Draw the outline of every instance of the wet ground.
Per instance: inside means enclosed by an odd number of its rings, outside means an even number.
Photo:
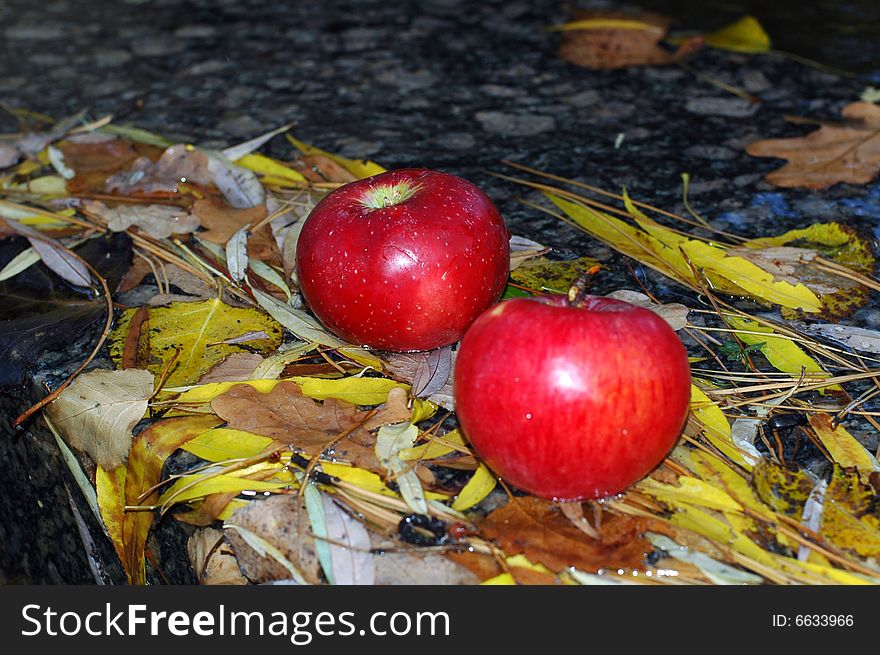
[[[758,137],[803,134],[806,128],[785,123],[785,113],[832,120],[869,85],[880,86],[877,3],[709,2],[641,2],[675,17],[677,28],[715,28],[748,10],[765,23],[778,47],[855,72],[855,76],[838,76],[776,55],[746,56],[704,49],[689,62],[699,72],[757,95],[763,102],[753,105],[675,66],[592,72],[557,59],[558,36],[544,28],[567,19],[567,3],[551,0],[466,1],[462,0],[265,3],[257,0],[130,0],[50,1],[8,0],[0,4],[0,102],[62,117],[86,108],[93,118],[112,112],[121,121],[201,145],[230,145],[291,121],[298,138],[347,156],[372,158],[387,167],[426,166],[460,174],[483,186],[498,204],[512,231],[554,247],[558,256],[592,255],[611,267],[598,283],[608,291],[632,284],[629,268],[608,250],[574,230],[518,202],[521,190],[486,173],[504,170],[499,160],[510,159],[610,189],[628,188],[632,196],[681,212],[680,172],[692,174],[691,204],[717,227],[745,235],[766,235],[818,221],[841,220],[872,235],[880,220],[880,182],[860,187],[840,185],[824,192],[772,189],[761,178],[780,162],[749,157],[743,147]],[[17,497],[4,492],[0,513],[0,566],[14,581],[88,580],[77,554],[50,570],[37,561],[19,562],[22,544],[72,530],[73,519],[43,535],[26,527],[44,516],[43,503],[61,487],[57,472],[37,488],[31,485],[35,443],[44,437],[16,435],[3,450],[3,489],[18,489]],[[865,327],[880,328],[880,313],[873,304],[852,318]],[[649,274],[648,285],[671,300],[681,292]],[[282,139],[274,141],[270,154],[281,157],[293,155]],[[16,122],[2,114],[0,131],[14,131]],[[52,496],[52,503],[64,505],[65,496]],[[606,1],[593,6],[620,7]],[[64,351],[72,362],[76,349]]]

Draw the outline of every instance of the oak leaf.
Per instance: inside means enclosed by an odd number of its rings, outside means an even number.
[[[248,385],[238,385],[211,401],[212,410],[233,428],[272,438],[284,443],[292,444],[310,455],[319,455],[332,445],[332,455],[366,469],[385,471],[379,465],[373,450],[374,439],[367,429],[377,418],[347,402],[335,399],[326,399],[321,404],[302,394],[298,384],[282,380],[269,393],[262,393]],[[350,432],[337,443],[333,444],[345,431]]]
[[[746,149],[749,155],[760,157],[773,157],[790,160],[787,164],[767,175],[766,180],[775,186],[823,189],[838,183],[865,184],[875,178],[880,170],[880,106],[863,102],[854,102],[843,108],[842,115],[846,122],[842,125],[823,125],[817,130],[803,137],[762,140],[749,144]]]
[[[566,518],[557,505],[534,497],[514,497],[503,507],[493,512],[478,524],[479,533],[495,541],[507,555],[523,554],[532,562],[542,564],[557,573],[573,566],[583,571],[592,572],[606,568],[645,569],[644,556],[653,549],[640,535],[641,527],[637,520],[614,516],[605,516],[600,530],[601,538],[597,540],[589,538]]]

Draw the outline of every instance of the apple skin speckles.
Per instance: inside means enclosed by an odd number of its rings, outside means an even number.
[[[505,287],[509,269],[509,233],[498,210],[485,193],[467,180],[445,173],[424,169],[398,169],[343,186],[328,195],[315,207],[304,224],[297,247],[296,269],[304,298],[315,316],[331,331],[350,342],[373,348],[400,351],[428,350],[457,342],[478,315],[498,301]]]

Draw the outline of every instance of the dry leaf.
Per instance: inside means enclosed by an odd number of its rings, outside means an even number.
[[[426,394],[426,388],[420,392],[420,396],[449,410],[454,410],[454,399],[452,385],[456,351],[449,349],[448,354],[437,358],[434,363],[434,375],[431,375],[432,365],[430,361],[431,352],[401,353],[389,353],[385,356],[387,373],[396,379],[407,382],[413,385],[413,393],[415,394],[417,376],[422,380],[432,381],[430,393]],[[449,367],[443,383],[439,388],[433,389],[443,377],[443,371],[439,371],[440,365],[446,366],[444,359],[447,355]]]
[[[117,371],[96,369],[82,374],[51,403],[45,409],[55,425],[70,445],[86,453],[99,465],[107,471],[111,471],[126,461],[131,444],[133,427],[143,418],[147,408],[147,399],[153,394],[154,375],[146,370],[132,369]]]
[[[635,291],[627,290],[619,290],[606,295],[608,297],[620,300],[649,309],[665,320],[673,329],[677,331],[686,327],[689,310],[685,305],[678,303],[655,304],[647,295]]]
[[[404,547],[373,532],[372,541],[376,552],[375,558],[375,585],[469,585],[477,583],[482,579],[471,571],[465,562],[468,558],[429,552],[409,547]],[[469,553],[465,553],[474,557],[479,557]]]
[[[248,584],[247,579],[243,576],[231,547],[224,539],[223,531],[212,528],[203,528],[192,534],[187,541],[187,551],[194,571],[200,584],[207,585],[243,585]]]
[[[245,507],[236,511],[224,525],[226,537],[233,547],[241,569],[252,582],[260,583],[291,578],[291,570],[275,557],[262,555],[251,546],[243,535],[231,526],[242,528],[268,543],[299,572],[308,583],[317,584],[321,582],[319,564],[309,518],[303,501],[297,495],[277,495],[250,503]]]
[[[760,157],[774,157],[790,160],[786,165],[766,175],[767,181],[779,187],[797,187],[815,189],[823,189],[838,183],[865,184],[875,178],[880,170],[880,106],[862,102],[854,102],[843,108],[842,115],[847,122],[843,125],[823,125],[817,130],[803,137],[764,140],[751,143],[746,149],[749,155]]]
[[[573,566],[587,573],[606,568],[645,569],[645,555],[653,549],[640,535],[641,527],[638,521],[618,516],[604,515],[600,530],[601,540],[590,539],[567,519],[557,505],[534,497],[513,497],[505,506],[491,513],[477,525],[482,535],[495,541],[507,555],[524,554],[530,561],[544,565],[553,571],[559,572]]]
[[[171,205],[150,204],[146,205],[122,205],[110,208],[100,202],[92,202],[88,201],[83,204],[83,209],[106,221],[109,229],[116,232],[124,231],[131,227],[135,226],[153,238],[160,239],[169,237],[173,234],[187,234],[196,230],[200,225],[200,221],[187,210]]]
[[[243,227],[255,224],[267,216],[265,205],[241,209],[232,208],[217,198],[204,198],[195,202],[192,209],[195,215],[206,230],[200,233],[199,237],[218,244],[225,244],[234,233]]]
[[[346,437],[332,447],[333,456],[369,470],[381,470],[372,449],[373,437],[363,427],[355,428],[360,422],[365,422],[368,413],[360,410],[353,404],[334,399],[328,399],[321,403],[304,396],[296,383],[281,381],[270,392],[264,394],[247,385],[238,385],[213,400],[211,405],[216,414],[228,422],[229,427],[273,438],[283,443],[293,444],[310,455],[321,454],[343,431],[355,429]]]
[[[241,352],[233,353],[206,373],[198,380],[197,384],[202,384],[218,382],[240,381],[249,380],[256,369],[265,359],[257,353]]]
[[[357,180],[358,178],[339,164],[327,156],[320,154],[306,155],[294,163],[294,167],[308,180],[312,182],[334,182],[347,183]]]

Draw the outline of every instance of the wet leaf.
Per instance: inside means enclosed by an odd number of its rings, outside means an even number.
[[[843,108],[842,115],[845,121],[843,125],[825,124],[815,131],[803,137],[763,140],[750,143],[746,150],[751,156],[787,159],[789,163],[767,175],[766,180],[775,186],[823,189],[839,183],[866,184],[876,177],[880,169],[880,106],[862,102],[854,102]]]
[[[507,555],[523,554],[532,562],[544,565],[552,571],[559,572],[573,566],[584,571],[594,572],[606,568],[645,569],[644,557],[652,548],[639,534],[640,528],[638,522],[616,516],[603,517],[601,540],[592,540],[571,523],[554,504],[532,497],[514,497],[503,507],[493,512],[479,523],[480,532],[496,542]]]
[[[158,375],[180,350],[165,384],[172,387],[195,383],[200,377],[232,353],[253,350],[267,352],[278,347],[281,341],[280,325],[264,314],[254,309],[230,307],[217,298],[200,302],[188,303],[175,302],[166,307],[149,308],[149,329],[139,334],[140,352],[148,353],[146,361],[138,361],[137,366],[144,367]],[[123,312],[109,338],[111,358],[119,364],[135,311],[130,309]],[[256,331],[264,331],[270,338],[248,342],[247,348],[239,344],[223,343],[228,339]]]
[[[791,230],[775,237],[764,237],[746,242],[743,246],[750,248],[771,248],[795,245],[814,252],[864,275],[872,275],[876,260],[871,243],[850,226],[835,222],[814,224],[804,228]],[[865,303],[868,297],[868,290],[856,282],[814,266],[797,266],[794,273],[801,281],[821,295],[825,310],[822,315],[829,317],[844,316]]]
[[[512,272],[510,277],[515,282],[536,291],[552,293],[566,294],[574,281],[583,274],[598,269],[599,265],[598,261],[589,257],[582,257],[574,260],[560,261],[551,260],[545,257],[538,257],[525,262]]]
[[[877,490],[861,482],[858,473],[835,466],[833,474],[826,490],[823,505],[820,533],[833,544],[852,551],[864,557],[875,557],[880,555],[880,507]],[[752,484],[760,498],[777,512],[800,520],[806,503],[815,485],[815,479],[805,472],[786,468],[765,459],[753,472]]]
[[[866,480],[870,473],[880,471],[880,465],[875,457],[841,425],[832,427],[832,418],[827,414],[816,413],[808,416],[809,423],[828,452],[834,462],[845,468],[856,468]]]
[[[55,426],[71,446],[88,454],[95,462],[106,470],[111,471],[126,461],[131,444],[133,427],[144,417],[147,409],[147,401],[153,392],[154,377],[150,372],[133,369],[117,371],[95,369],[82,374],[45,408]]]
[[[715,48],[749,54],[769,52],[771,45],[770,39],[757,19],[751,16],[747,15],[731,24],[727,25],[716,31],[703,35],[703,44]]]

